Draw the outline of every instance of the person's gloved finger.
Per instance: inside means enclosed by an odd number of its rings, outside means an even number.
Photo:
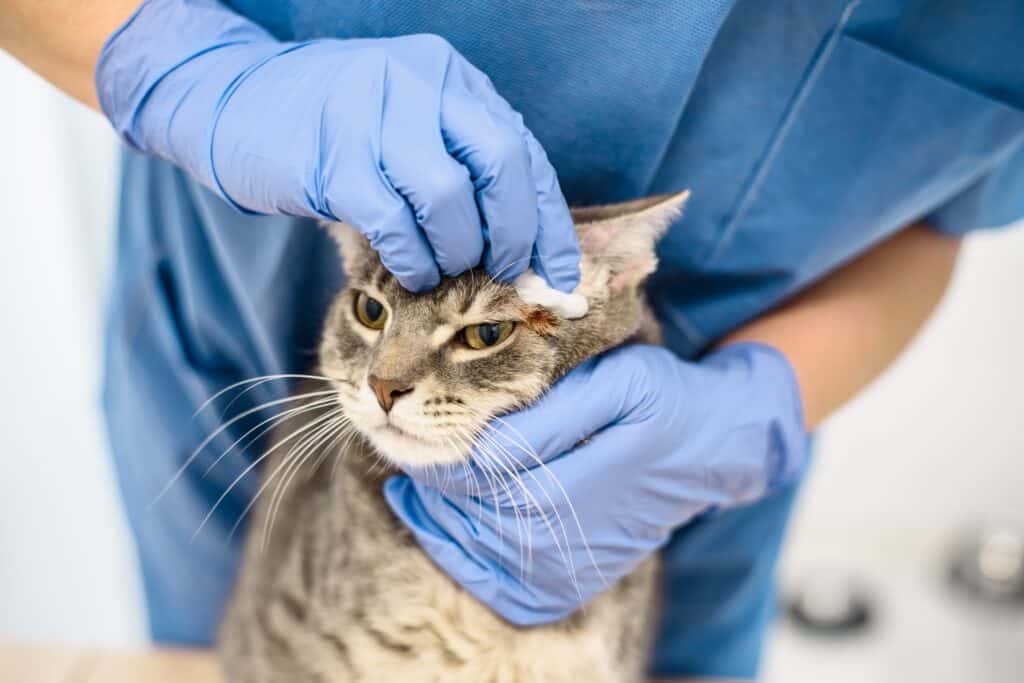
[[[540,144],[524,126],[523,131],[530,152],[532,172],[537,191],[538,215],[538,227],[532,263],[533,269],[553,287],[564,292],[571,292],[579,284],[581,255],[576,230],[553,168]]]
[[[323,187],[324,202],[328,213],[338,216],[354,226],[368,238],[373,249],[377,251],[385,268],[394,275],[406,289],[416,292],[430,289],[440,283],[440,274],[430,245],[417,223],[409,205],[380,171],[380,150],[371,145],[336,144],[325,147],[318,171]],[[354,167],[374,170],[370,173],[347,173],[336,175],[337,171]],[[363,157],[357,160],[352,157],[357,154]],[[342,164],[341,155],[346,155]]]
[[[509,282],[529,267],[537,230],[537,194],[533,184],[530,155],[525,141],[516,129],[506,121],[494,115],[483,100],[452,92],[445,97],[442,106],[442,128],[446,147],[451,155],[468,169],[476,192],[476,200],[483,218],[487,244],[484,253],[484,266],[495,279]]]
[[[531,265],[552,287],[567,292],[572,291],[579,283],[579,262],[581,257],[575,228],[565,199],[557,180],[557,175],[541,145],[525,125],[522,116],[509,105],[494,89],[486,75],[467,64],[462,71],[463,80],[470,92],[486,102],[491,114],[516,129],[524,141],[530,157],[530,165],[538,209],[536,235]]]
[[[432,248],[434,258],[442,273],[454,277],[480,263],[484,245],[483,229],[475,198],[475,190],[467,169],[448,154],[439,128],[440,112],[428,112],[429,102],[439,100],[422,80],[405,73],[402,65],[395,64],[388,73],[393,86],[384,111],[381,139],[382,168],[392,185],[412,207],[416,219]]]
[[[435,261],[444,275],[453,277],[474,267],[480,263],[484,247],[483,229],[474,199],[473,187],[464,168],[445,154],[442,161],[428,153],[420,154],[410,146],[402,162],[389,164],[389,176],[397,189],[411,205],[416,219],[432,249]],[[411,166],[421,162],[419,176]]]
[[[368,239],[372,248],[378,253],[385,268],[394,275],[405,289],[414,292],[426,291],[436,286],[440,281],[440,276],[431,248],[417,225],[409,206],[401,197],[394,195],[373,204],[373,211],[369,210],[368,193],[363,193],[364,201],[359,211],[346,219],[360,230]],[[379,194],[384,195],[385,191],[380,189]]]
[[[545,470],[548,480],[555,481],[567,491],[608,492],[609,482],[631,477],[631,501],[643,501],[643,505],[626,505],[609,512],[616,518],[618,528],[627,531],[632,542],[652,548],[666,542],[674,527],[661,524],[655,520],[687,520],[711,507],[728,504],[731,489],[755,485],[750,469],[724,464],[722,469],[709,469],[703,465],[688,469],[673,461],[644,461],[643,446],[651,426],[644,423],[620,423],[596,434],[587,442],[548,461]]]

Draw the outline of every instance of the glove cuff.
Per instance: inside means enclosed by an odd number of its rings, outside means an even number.
[[[753,422],[764,425],[767,431],[767,450],[765,454],[765,495],[801,477],[807,465],[809,437],[805,427],[804,408],[795,371],[789,359],[777,348],[761,342],[739,342],[721,348],[705,358],[705,364],[721,366],[741,385],[734,388],[747,409],[741,419],[745,422]]]
[[[210,146],[215,116],[222,94],[235,77],[269,50],[277,50],[279,44],[268,32],[213,0],[144,0],[126,22],[111,34],[102,47],[95,72],[95,85],[101,109],[123,141],[133,149],[170,161],[233,204],[217,183],[212,167]],[[214,53],[214,59],[201,59],[205,54]]]

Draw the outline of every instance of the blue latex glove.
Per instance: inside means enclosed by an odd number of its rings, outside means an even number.
[[[579,252],[569,212],[550,163],[518,113],[497,93],[490,81],[441,38],[427,34],[385,39],[280,42],[260,27],[211,0],[145,0],[130,20],[106,42],[95,74],[102,109],[125,140],[135,148],[171,161],[241,210],[347,221],[362,231],[406,289],[417,291],[437,285],[440,275],[455,275],[481,262],[495,276],[508,281],[531,265],[555,287],[568,292],[578,283]]]
[[[384,487],[387,501],[436,563],[486,605],[514,624],[531,625],[563,618],[630,571],[661,546],[675,529],[704,513],[757,500],[800,474],[806,462],[806,435],[796,381],[788,361],[776,350],[760,344],[740,344],[723,348],[697,363],[683,361],[663,347],[626,346],[584,363],[562,379],[535,406],[501,420],[478,443],[474,464],[454,472],[421,471],[391,478]],[[496,468],[493,455],[503,450],[507,468]],[[530,495],[511,483],[513,471]],[[524,441],[534,448],[539,459],[528,456]]]

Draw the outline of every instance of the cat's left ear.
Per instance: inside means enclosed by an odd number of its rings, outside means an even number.
[[[345,274],[350,279],[363,272],[376,256],[370,245],[369,241],[355,228],[345,223],[339,222],[326,222],[321,223],[337,244],[341,255]]]
[[[581,273],[581,285],[584,289],[605,286],[612,293],[635,287],[656,269],[657,261],[655,248],[658,240],[679,217],[691,192],[687,190],[672,194],[660,195],[622,203],[571,210],[582,252]]]

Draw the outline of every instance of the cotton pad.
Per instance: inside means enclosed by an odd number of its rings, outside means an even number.
[[[589,308],[586,298],[577,292],[566,293],[550,287],[544,280],[531,269],[528,269],[514,280],[513,284],[519,296],[524,302],[546,308],[563,319],[577,319],[585,316]]]

